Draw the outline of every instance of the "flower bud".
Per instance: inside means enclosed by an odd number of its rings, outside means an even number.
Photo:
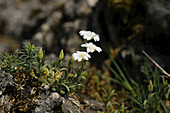
[[[59,56],[59,60],[62,60],[64,57],[64,53],[62,49]]]
[[[43,53],[42,46],[39,51],[39,59],[41,60],[43,57]]]
[[[149,92],[152,92],[153,90],[153,84],[151,80],[150,80],[148,88]]]

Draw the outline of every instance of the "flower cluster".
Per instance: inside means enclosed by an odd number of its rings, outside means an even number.
[[[78,51],[76,52],[72,55],[74,59],[74,60],[78,60],[78,62],[80,62],[84,60],[90,60],[88,59],[92,57],[88,54],[91,53],[92,53],[96,51],[99,52],[103,51],[102,50],[101,48],[96,46],[96,45],[91,42],[83,44],[82,43],[81,47],[86,47],[86,52],[82,51]],[[95,42],[100,40],[99,35],[95,33],[94,32],[81,30],[79,33],[81,37],[82,35],[84,40],[85,39],[87,41],[94,39]]]

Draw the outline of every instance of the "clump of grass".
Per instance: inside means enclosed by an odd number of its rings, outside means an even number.
[[[123,64],[121,68],[116,61],[110,56],[111,61],[115,68],[111,67],[111,66],[106,64],[106,65],[110,71],[114,74],[114,78],[106,77],[110,80],[124,87],[129,93],[129,97],[131,105],[132,106],[128,108],[130,109],[134,112],[148,113],[153,112],[153,113],[158,112],[163,112],[167,113],[168,111],[165,102],[168,98],[169,92],[169,85],[166,79],[165,78],[160,76],[157,67],[153,68],[152,68],[148,62],[148,60],[145,60],[145,62],[143,66],[145,68],[141,71],[139,68],[137,71],[137,68],[134,69],[134,74],[132,77]],[[140,63],[139,65],[136,60],[134,51],[132,51],[132,55],[133,67],[139,67],[140,67]],[[133,76],[134,76],[136,77],[134,78]],[[142,78],[141,76],[142,74]]]

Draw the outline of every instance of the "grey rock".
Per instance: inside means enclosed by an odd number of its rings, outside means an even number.
[[[4,71],[3,72],[0,68],[0,89],[1,95],[5,93],[6,94],[7,94],[13,90],[16,89],[16,85],[14,81],[13,80],[13,76],[11,74],[7,73]]]
[[[44,24],[42,24],[40,31],[35,34],[32,38],[32,43],[36,44],[38,46],[43,46],[44,44],[46,45],[46,49],[47,51],[51,51],[54,43],[54,33],[51,28],[51,27],[55,27],[53,26],[57,27],[59,24],[62,17],[62,14],[59,10],[58,12],[54,12],[47,20]]]
[[[81,113],[80,110],[80,105],[79,101],[75,100],[72,96],[69,95],[69,96],[65,98],[60,96],[58,93],[54,92],[49,95],[42,94],[40,97],[41,97],[41,99],[37,99],[33,102],[36,102],[40,105],[38,106],[37,106],[33,112],[36,113],[53,113],[54,109],[57,108],[63,108],[61,109],[63,113]]]
[[[1,70],[1,67],[0,70],[0,106],[3,106],[2,108],[0,107],[0,111],[3,113],[4,113],[10,110],[10,109],[13,104],[12,105],[12,100],[9,99],[11,98],[7,95],[10,93],[15,89],[16,89],[16,85],[13,80],[13,76],[10,74],[6,73],[6,72]]]
[[[32,39],[32,43],[36,45],[37,46],[43,47],[45,43],[46,49],[46,50],[50,51],[52,48],[53,44],[54,36],[52,32],[39,32],[35,34]],[[49,28],[44,28],[47,29]]]
[[[43,3],[39,0],[31,0],[27,1],[15,0],[11,2],[11,0],[4,0],[6,1],[1,1],[0,4],[2,7],[0,8],[1,10],[0,16],[2,21],[3,20],[6,24],[5,29],[3,30],[5,33],[6,34],[12,35],[18,38],[31,38],[31,37],[36,31],[36,29],[40,27],[43,22],[45,22],[45,20],[52,15],[52,17],[54,12],[55,14],[55,9],[60,7],[68,0],[49,0],[47,4]]]
[[[53,44],[54,40],[54,34],[51,32],[47,32],[49,33],[46,33],[44,37],[46,39],[44,39],[46,47],[47,52],[48,51],[51,51],[54,43]]]
[[[160,0],[162,1],[158,0],[151,0],[147,2],[148,7],[148,11],[151,16],[151,18],[152,18],[157,21],[159,25],[163,28],[164,28],[168,27],[170,22],[169,23],[170,17],[170,2],[166,0]]]
[[[80,105],[79,101],[77,101],[71,96],[67,97],[69,98],[63,98],[62,96],[62,102],[63,100],[62,105],[62,112],[65,113],[81,113],[80,110]]]
[[[75,8],[77,9],[75,11],[76,15],[81,16],[85,16],[91,13],[92,11],[91,7],[89,6],[86,0],[79,0],[76,5]]]
[[[87,0],[88,5],[92,7],[96,6],[96,3],[100,0]]]
[[[12,101],[11,101],[9,96],[7,95],[2,95],[0,98],[0,106],[1,106],[5,107],[3,108],[0,107],[0,109],[1,113],[5,113],[9,111],[10,111],[11,108],[13,104],[12,105]]]
[[[73,19],[75,16],[75,5],[74,1],[71,0],[67,2],[64,6],[64,12],[63,12],[65,16],[66,14],[67,18]]]
[[[43,46],[44,40],[44,33],[42,32],[38,32],[33,36],[32,41],[36,46]]]
[[[60,24],[61,18],[62,20],[63,15],[61,11],[55,11],[57,12],[53,12],[53,14],[49,17],[45,23],[46,24],[49,26],[54,26],[59,27],[56,25]]]
[[[67,45],[66,50],[68,52],[73,53],[78,50],[79,50],[80,46],[80,45],[82,42],[81,38],[79,38],[81,37],[76,34],[70,34],[69,37],[69,39],[67,39],[66,44]]]
[[[53,93],[52,93],[49,95],[44,95],[44,94],[40,96],[42,98],[38,100],[37,98],[36,102],[40,105],[35,108],[35,111],[32,112],[37,113],[53,113],[53,109],[56,107],[60,107],[62,101],[59,94],[55,92]]]
[[[57,60],[57,58],[56,54],[52,53],[46,56],[47,60],[46,59],[45,64],[49,64],[52,63],[53,60]]]
[[[86,0],[13,0],[11,3],[11,0],[1,0],[0,3],[0,22],[0,29],[4,34],[12,36],[17,39],[21,42],[28,42],[33,43],[38,46],[42,46],[43,47],[45,45],[46,52],[50,53],[52,52],[59,53],[60,50],[63,49],[70,54],[70,53],[76,51],[74,50],[79,50],[79,44],[82,40],[78,35],[78,31],[81,30],[86,30],[87,28],[88,21],[88,17],[92,12],[92,7],[94,7],[98,1],[99,0],[92,0],[94,1]],[[4,49],[9,45],[4,45],[4,46],[0,48],[3,48],[3,51],[7,51]],[[71,47],[71,50],[67,49]],[[1,24],[5,23],[4,26]]]
[[[21,35],[22,31],[24,30],[24,26],[27,25],[29,27],[35,26],[36,22],[34,19],[29,19],[29,15],[31,10],[35,7],[38,7],[37,4],[40,4],[36,1],[29,2],[25,2],[17,1],[19,2],[15,1],[11,2],[11,0],[5,0],[7,1],[3,3],[4,4],[0,3],[4,6],[4,10],[3,8],[1,15],[2,20],[3,20],[8,24],[5,27],[5,33],[15,35],[13,36],[17,36]]]
[[[85,113],[97,113],[95,112],[100,111],[104,112],[104,108],[102,104],[99,102],[89,98],[90,97],[88,97],[84,95],[80,95],[80,97],[85,105],[88,105],[89,106],[88,110],[87,108]]]
[[[80,29],[81,29],[85,28],[87,21],[80,19],[76,19],[76,20],[72,22],[73,21],[65,22],[62,26],[62,27],[64,34],[63,34],[61,39],[60,42],[62,45],[66,45],[65,47],[66,53],[74,53],[77,49],[78,51],[80,47],[80,43],[81,44],[83,40],[79,35],[77,31]]]

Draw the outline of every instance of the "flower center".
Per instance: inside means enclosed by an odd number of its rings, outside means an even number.
[[[93,37],[92,33],[88,33],[86,34],[90,37]]]
[[[79,57],[83,57],[82,58],[86,56],[83,54],[79,54]]]
[[[89,49],[95,49],[95,47],[91,45],[90,44]]]

